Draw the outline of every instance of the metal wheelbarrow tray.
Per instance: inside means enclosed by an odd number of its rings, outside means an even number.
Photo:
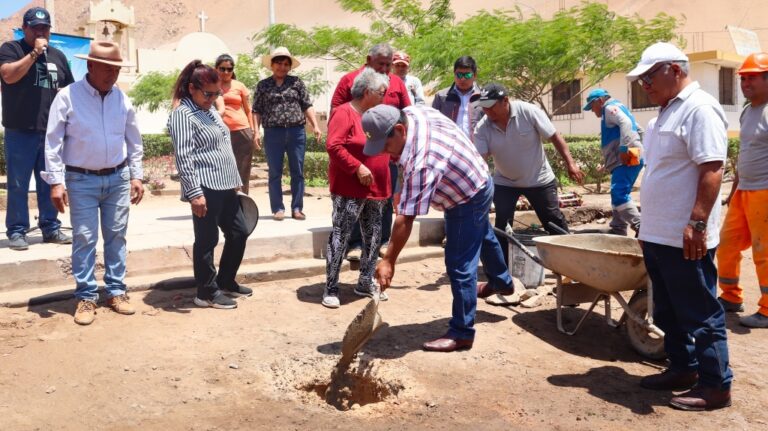
[[[643,260],[642,250],[637,239],[605,234],[577,234],[540,237],[534,238],[541,265],[551,270],[557,277],[557,327],[563,333],[572,335],[579,330],[589,314],[593,311],[598,302],[603,301],[605,306],[605,320],[611,327],[617,327],[626,322],[628,338],[632,347],[642,355],[652,359],[659,359],[665,357],[663,346],[663,332],[652,323],[653,310],[652,289]],[[563,324],[563,307],[592,302],[572,331],[566,330]],[[625,311],[618,321],[612,320],[610,301],[613,297]],[[620,292],[633,291],[632,297],[627,302]],[[575,282],[564,282],[564,276]]]

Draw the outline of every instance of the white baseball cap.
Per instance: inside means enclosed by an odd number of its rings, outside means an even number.
[[[641,59],[636,67],[626,75],[626,79],[630,81],[635,81],[643,74],[649,70],[655,65],[659,63],[678,61],[689,61],[688,57],[678,48],[671,43],[663,42],[658,42],[645,49],[642,54]]]

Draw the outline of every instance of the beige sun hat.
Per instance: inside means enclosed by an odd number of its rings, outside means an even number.
[[[119,46],[117,43],[105,41],[93,41],[90,45],[89,55],[79,54],[75,54],[76,58],[102,63],[115,66],[130,67],[134,65],[123,62]]]
[[[291,70],[295,69],[300,66],[300,61],[295,57],[290,54],[289,50],[285,47],[277,47],[269,54],[265,54],[262,58],[262,63],[265,67],[270,68],[273,58],[283,56],[291,58]]]

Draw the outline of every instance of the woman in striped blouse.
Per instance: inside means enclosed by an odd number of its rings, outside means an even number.
[[[195,59],[183,69],[174,87],[174,98],[180,101],[169,117],[168,126],[176,154],[176,163],[182,187],[182,201],[188,201],[191,205],[195,238],[193,249],[193,260],[194,274],[198,290],[194,301],[197,306],[227,309],[236,308],[237,303],[223,293],[233,296],[251,296],[252,290],[237,284],[235,278],[243,257],[248,233],[237,193],[242,185],[232,149],[229,130],[213,105],[221,94],[220,79],[216,70]],[[219,227],[224,232],[225,242],[217,275],[213,260],[214,249],[219,238]]]

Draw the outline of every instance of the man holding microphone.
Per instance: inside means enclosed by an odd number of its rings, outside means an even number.
[[[51,201],[50,187],[39,175],[45,168],[44,150],[45,136],[50,106],[58,90],[75,82],[65,55],[59,50],[49,45],[51,23],[49,11],[35,6],[24,13],[22,27],[24,38],[17,40],[9,41],[0,46],[0,79],[2,86],[2,124],[5,129],[4,138],[8,188],[8,205],[6,217],[6,225],[9,247],[14,250],[26,250],[29,245],[26,234],[30,227],[27,197],[31,175],[34,171],[39,215],[38,225],[42,231],[44,243],[71,244],[71,237],[61,232],[56,210]]]

